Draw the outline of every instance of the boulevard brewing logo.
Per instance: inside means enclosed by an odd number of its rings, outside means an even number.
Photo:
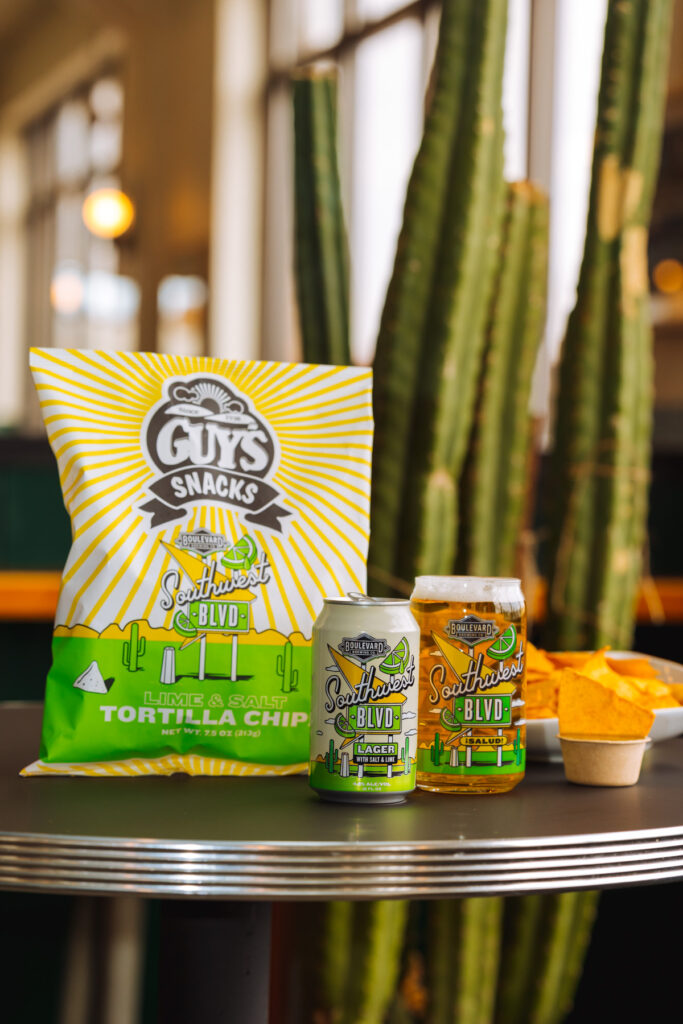
[[[494,621],[480,619],[477,615],[470,614],[458,620],[450,620],[447,625],[446,632],[449,637],[459,640],[472,647],[486,640],[492,639],[498,632],[498,627]]]
[[[385,639],[377,639],[366,633],[362,633],[354,638],[343,638],[339,646],[339,652],[348,656],[355,657],[364,664],[368,661],[376,658],[389,652],[391,648],[387,643]]]
[[[161,474],[147,487],[154,497],[140,508],[151,514],[151,526],[155,527],[183,517],[187,512],[187,505],[207,500],[246,510],[245,520],[278,531],[282,529],[280,519],[292,513],[274,503],[280,492],[266,481],[274,460],[275,450],[273,439],[264,422],[250,411],[249,403],[219,379],[203,376],[172,380],[167,387],[167,398],[158,404],[144,424],[141,438],[143,449]]]

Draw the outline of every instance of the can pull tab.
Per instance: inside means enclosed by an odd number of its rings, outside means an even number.
[[[374,597],[358,592],[347,592],[347,597],[352,601],[357,603],[368,604],[370,603],[375,604],[387,604],[386,599]]]

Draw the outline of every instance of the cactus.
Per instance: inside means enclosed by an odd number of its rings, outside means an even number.
[[[420,365],[420,356],[431,300],[443,218],[451,181],[452,158],[461,120],[469,43],[468,28],[472,12],[472,0],[447,0],[443,5],[436,58],[432,75],[433,90],[421,142],[409,182],[394,267],[381,320],[374,365],[373,402],[375,426],[371,513],[370,572],[394,573],[399,530],[400,511],[406,484],[406,462],[416,398],[415,383]]]
[[[144,637],[138,639],[139,627],[137,622],[132,622],[130,629],[130,640],[124,642],[123,646],[122,661],[123,665],[127,667],[130,672],[139,671],[138,658],[145,654],[146,646],[146,641]]]
[[[528,410],[533,368],[544,325],[548,246],[548,203],[546,194],[528,182],[517,182],[507,187],[507,205],[500,258],[488,329],[487,350],[466,470],[461,483],[461,506],[463,515],[458,546],[458,566],[467,573],[478,575],[511,575],[515,572],[517,551],[524,510],[531,436],[531,422]]]
[[[295,250],[299,312],[304,361],[317,363],[348,364],[350,360],[348,333],[348,260],[336,152],[336,75],[314,68],[303,71],[292,80],[295,129],[295,215],[296,229]]]
[[[433,744],[430,747],[432,758],[432,762],[435,766],[439,766],[441,762],[441,756],[443,755],[445,748],[439,734],[435,732]]]
[[[517,897],[506,901],[504,925],[504,946],[506,953],[501,965],[496,1010],[496,1024],[560,1024],[570,1008],[587,949],[599,894],[591,891]]]
[[[404,762],[404,774],[409,775],[411,771],[410,748],[410,739],[406,735],[404,748],[402,754],[402,758]]]
[[[503,899],[486,897],[458,901],[440,900],[431,904],[428,910],[428,958],[427,962],[430,996],[427,1017],[428,1024],[450,1024],[454,1021],[470,1024],[490,1024],[493,1018],[501,940]]]
[[[330,774],[334,774],[337,756],[339,752],[334,744],[334,740],[332,738],[329,742],[329,748],[328,752],[325,756],[325,762],[327,770]]]
[[[382,1024],[393,997],[398,979],[401,955],[406,927],[408,908],[407,901],[385,901],[356,903],[353,908],[353,926],[352,935],[353,953],[347,980],[347,987],[340,1017],[340,1024]]]
[[[513,750],[515,757],[516,766],[521,766],[522,760],[522,753],[523,749],[521,741],[521,731],[518,727],[513,745]]]
[[[277,656],[277,675],[282,678],[281,692],[285,693],[290,693],[298,690],[298,670],[293,670],[293,646],[291,641],[287,641],[283,648],[283,654]]]
[[[657,174],[662,127],[672,0],[621,0],[608,6],[586,239],[576,304],[569,320],[562,357],[551,486],[549,594],[545,645],[568,648],[629,647],[646,516],[652,406],[652,337],[648,317],[647,231]]]
[[[454,559],[458,511],[457,482],[464,458],[471,426],[484,337],[485,322],[493,280],[504,198],[501,94],[507,6],[505,0],[478,0],[472,5],[467,40],[467,64],[459,128],[453,149],[450,173],[454,184],[443,212],[443,223],[419,367],[415,377],[416,396],[407,459],[406,480],[411,482],[405,493],[396,567],[398,575],[406,580],[419,573],[451,572]],[[381,464],[384,454],[379,449],[375,457]]]
[[[326,1009],[335,1009],[343,1005],[350,970],[353,947],[353,926],[354,904],[347,901],[336,901],[325,904],[321,909],[322,917],[322,941],[320,963],[321,998]]]

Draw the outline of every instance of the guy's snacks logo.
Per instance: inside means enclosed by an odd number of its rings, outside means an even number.
[[[244,518],[251,523],[282,532],[281,518],[292,513],[275,503],[280,492],[267,481],[275,459],[275,440],[263,420],[256,416],[245,399],[219,379],[199,375],[193,379],[171,380],[167,386],[167,397],[153,409],[143,425],[141,441],[143,450],[160,474],[147,488],[155,496],[140,508],[151,515],[151,527],[160,526],[187,515],[188,506],[208,499],[246,512]]]

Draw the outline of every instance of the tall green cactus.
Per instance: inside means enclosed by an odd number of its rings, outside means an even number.
[[[322,945],[320,963],[320,984],[322,1003],[326,1009],[334,1011],[343,1005],[350,971],[354,937],[353,928],[354,904],[348,901],[334,901],[326,904],[321,908],[322,918]]]
[[[570,1009],[587,950],[599,896],[598,892],[589,891],[517,897],[506,900],[503,936],[505,954],[501,962],[496,1009],[495,1024],[559,1024]]]
[[[548,240],[548,203],[546,194],[526,181],[507,185],[507,203],[503,237],[488,330],[486,358],[482,371],[479,397],[466,470],[461,481],[462,518],[458,548],[458,564],[466,573],[478,575],[513,575],[527,489],[531,425],[528,408],[534,364],[545,321]]]
[[[347,979],[347,987],[339,1024],[382,1024],[398,981],[400,961],[407,919],[408,901],[392,900],[354,904],[353,911],[352,958]]]
[[[146,648],[146,641],[144,637],[138,639],[139,633],[139,627],[137,622],[132,622],[130,629],[130,640],[123,643],[122,661],[123,665],[127,667],[129,672],[134,672],[138,670],[139,666],[139,658],[144,655]]]
[[[429,905],[428,912],[427,964],[429,988],[428,1024],[491,1024],[493,1019],[498,968],[501,950],[501,937],[503,902],[501,898],[484,897],[464,900],[441,900]]]
[[[507,9],[506,0],[475,0],[471,15],[462,112],[450,170],[453,185],[445,207],[430,304],[415,383],[416,395],[406,473],[410,486],[406,488],[397,562],[398,575],[408,580],[418,573],[439,573],[452,571],[458,514],[457,481],[465,455],[472,422],[488,309],[498,248],[504,196],[501,92]],[[381,448],[375,458],[384,459]]]
[[[295,128],[295,254],[299,312],[304,361],[347,365],[350,361],[348,311],[348,258],[338,170],[336,142],[336,76],[329,71],[312,68],[299,73],[292,81]]]
[[[662,131],[672,0],[613,0],[608,8],[586,240],[575,308],[569,320],[562,358],[555,446],[550,490],[552,498],[548,612],[545,645],[573,649],[602,646],[628,647],[632,634],[635,598],[646,521],[652,403],[652,339],[648,316],[647,231],[657,174]]]
[[[375,426],[371,513],[370,573],[394,574],[401,510],[407,477],[407,458],[417,393],[415,388],[432,296],[445,208],[454,185],[452,178],[453,155],[464,118],[465,83],[470,45],[469,29],[476,0],[444,0],[433,76],[433,91],[418,152],[408,186],[401,231],[381,322],[374,363],[373,405]],[[387,589],[375,581],[377,591]]]

